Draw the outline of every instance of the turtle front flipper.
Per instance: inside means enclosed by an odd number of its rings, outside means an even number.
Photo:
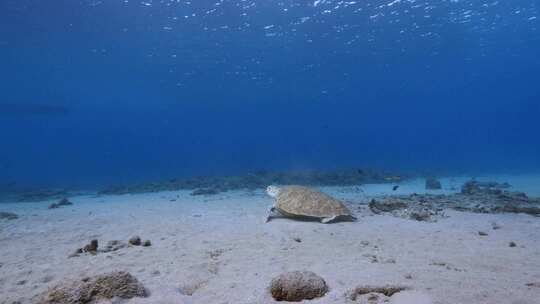
[[[276,210],[275,206],[270,206],[268,209],[267,214],[264,220],[264,224],[265,223],[269,222],[274,215],[275,215],[276,211]]]

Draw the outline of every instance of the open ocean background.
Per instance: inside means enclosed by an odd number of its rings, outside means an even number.
[[[325,169],[352,167],[371,167],[404,171],[437,173],[520,172],[527,173],[540,171],[540,2],[531,0],[369,0],[345,1],[325,0],[307,1],[229,0],[155,1],[111,0],[1,0],[0,13],[0,184],[87,186],[197,175],[240,174],[256,170]]]

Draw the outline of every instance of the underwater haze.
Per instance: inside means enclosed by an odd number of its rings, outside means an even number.
[[[532,0],[280,0],[158,0],[53,0],[1,0],[0,5],[0,183],[84,186],[170,178],[182,176],[240,174],[257,170],[283,170],[370,167],[417,172],[537,172],[540,168],[539,118],[540,114],[540,2]]]

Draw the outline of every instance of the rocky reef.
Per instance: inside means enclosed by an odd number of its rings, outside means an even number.
[[[425,188],[428,190],[437,190],[442,189],[442,186],[440,181],[432,177],[430,177],[426,179]]]
[[[65,206],[69,206],[74,204],[66,198],[62,198],[62,199],[57,202],[58,203],[53,203],[50,205],[49,205],[48,209],[56,209]]]
[[[193,190],[192,195],[212,195],[231,190],[246,189],[250,190],[266,188],[270,184],[292,185],[329,186],[339,186],[356,185],[368,183],[389,183],[402,181],[404,177],[399,175],[387,172],[368,169],[349,169],[347,170],[325,171],[292,171],[282,172],[260,171],[244,175],[233,176],[209,177],[198,177],[179,179],[172,179],[165,181],[144,183],[131,185],[111,186],[99,192],[101,194],[120,194],[153,192],[183,190]]]
[[[401,181],[405,179],[404,175],[379,170],[354,168],[350,169],[327,171],[310,170],[298,171],[267,171],[263,170],[242,175],[218,176],[199,176],[129,184],[105,186],[97,194],[110,194],[117,195],[122,194],[145,193],[165,191],[190,190],[192,195],[215,195],[227,191],[245,189],[249,190],[262,189],[272,184],[318,186],[341,186],[356,185],[368,183],[392,183]],[[67,197],[89,193],[75,190],[70,190],[62,188],[47,188],[3,187],[0,192],[0,201],[19,202],[35,202],[49,200],[61,200]],[[50,209],[54,209],[63,205],[51,204]]]
[[[30,202],[42,201],[46,200],[57,199],[61,199],[69,195],[69,191],[65,189],[18,189],[11,192],[7,192],[3,193],[0,197],[0,201]]]
[[[8,212],[0,212],[0,220],[2,219],[11,220],[18,219],[18,215],[14,213]]]
[[[540,216],[540,198],[529,198],[525,193],[513,191],[503,190],[510,186],[505,183],[485,182],[469,181],[464,184],[460,193],[445,195],[416,194],[397,196],[384,196],[370,201],[369,207],[373,213],[378,214],[385,213],[389,213],[395,216],[422,221],[433,221],[440,217],[444,216],[443,209],[452,209],[460,211],[466,211],[478,213],[523,213],[535,216]]]

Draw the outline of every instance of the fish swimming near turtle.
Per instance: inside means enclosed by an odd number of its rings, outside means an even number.
[[[267,222],[278,214],[290,218],[309,219],[321,221],[323,223],[329,223],[337,221],[355,221],[356,219],[345,205],[340,201],[326,194],[308,187],[300,186],[289,186],[281,188],[274,186],[269,186],[266,191],[268,195],[276,199],[275,204],[269,208],[268,214],[265,220]]]

